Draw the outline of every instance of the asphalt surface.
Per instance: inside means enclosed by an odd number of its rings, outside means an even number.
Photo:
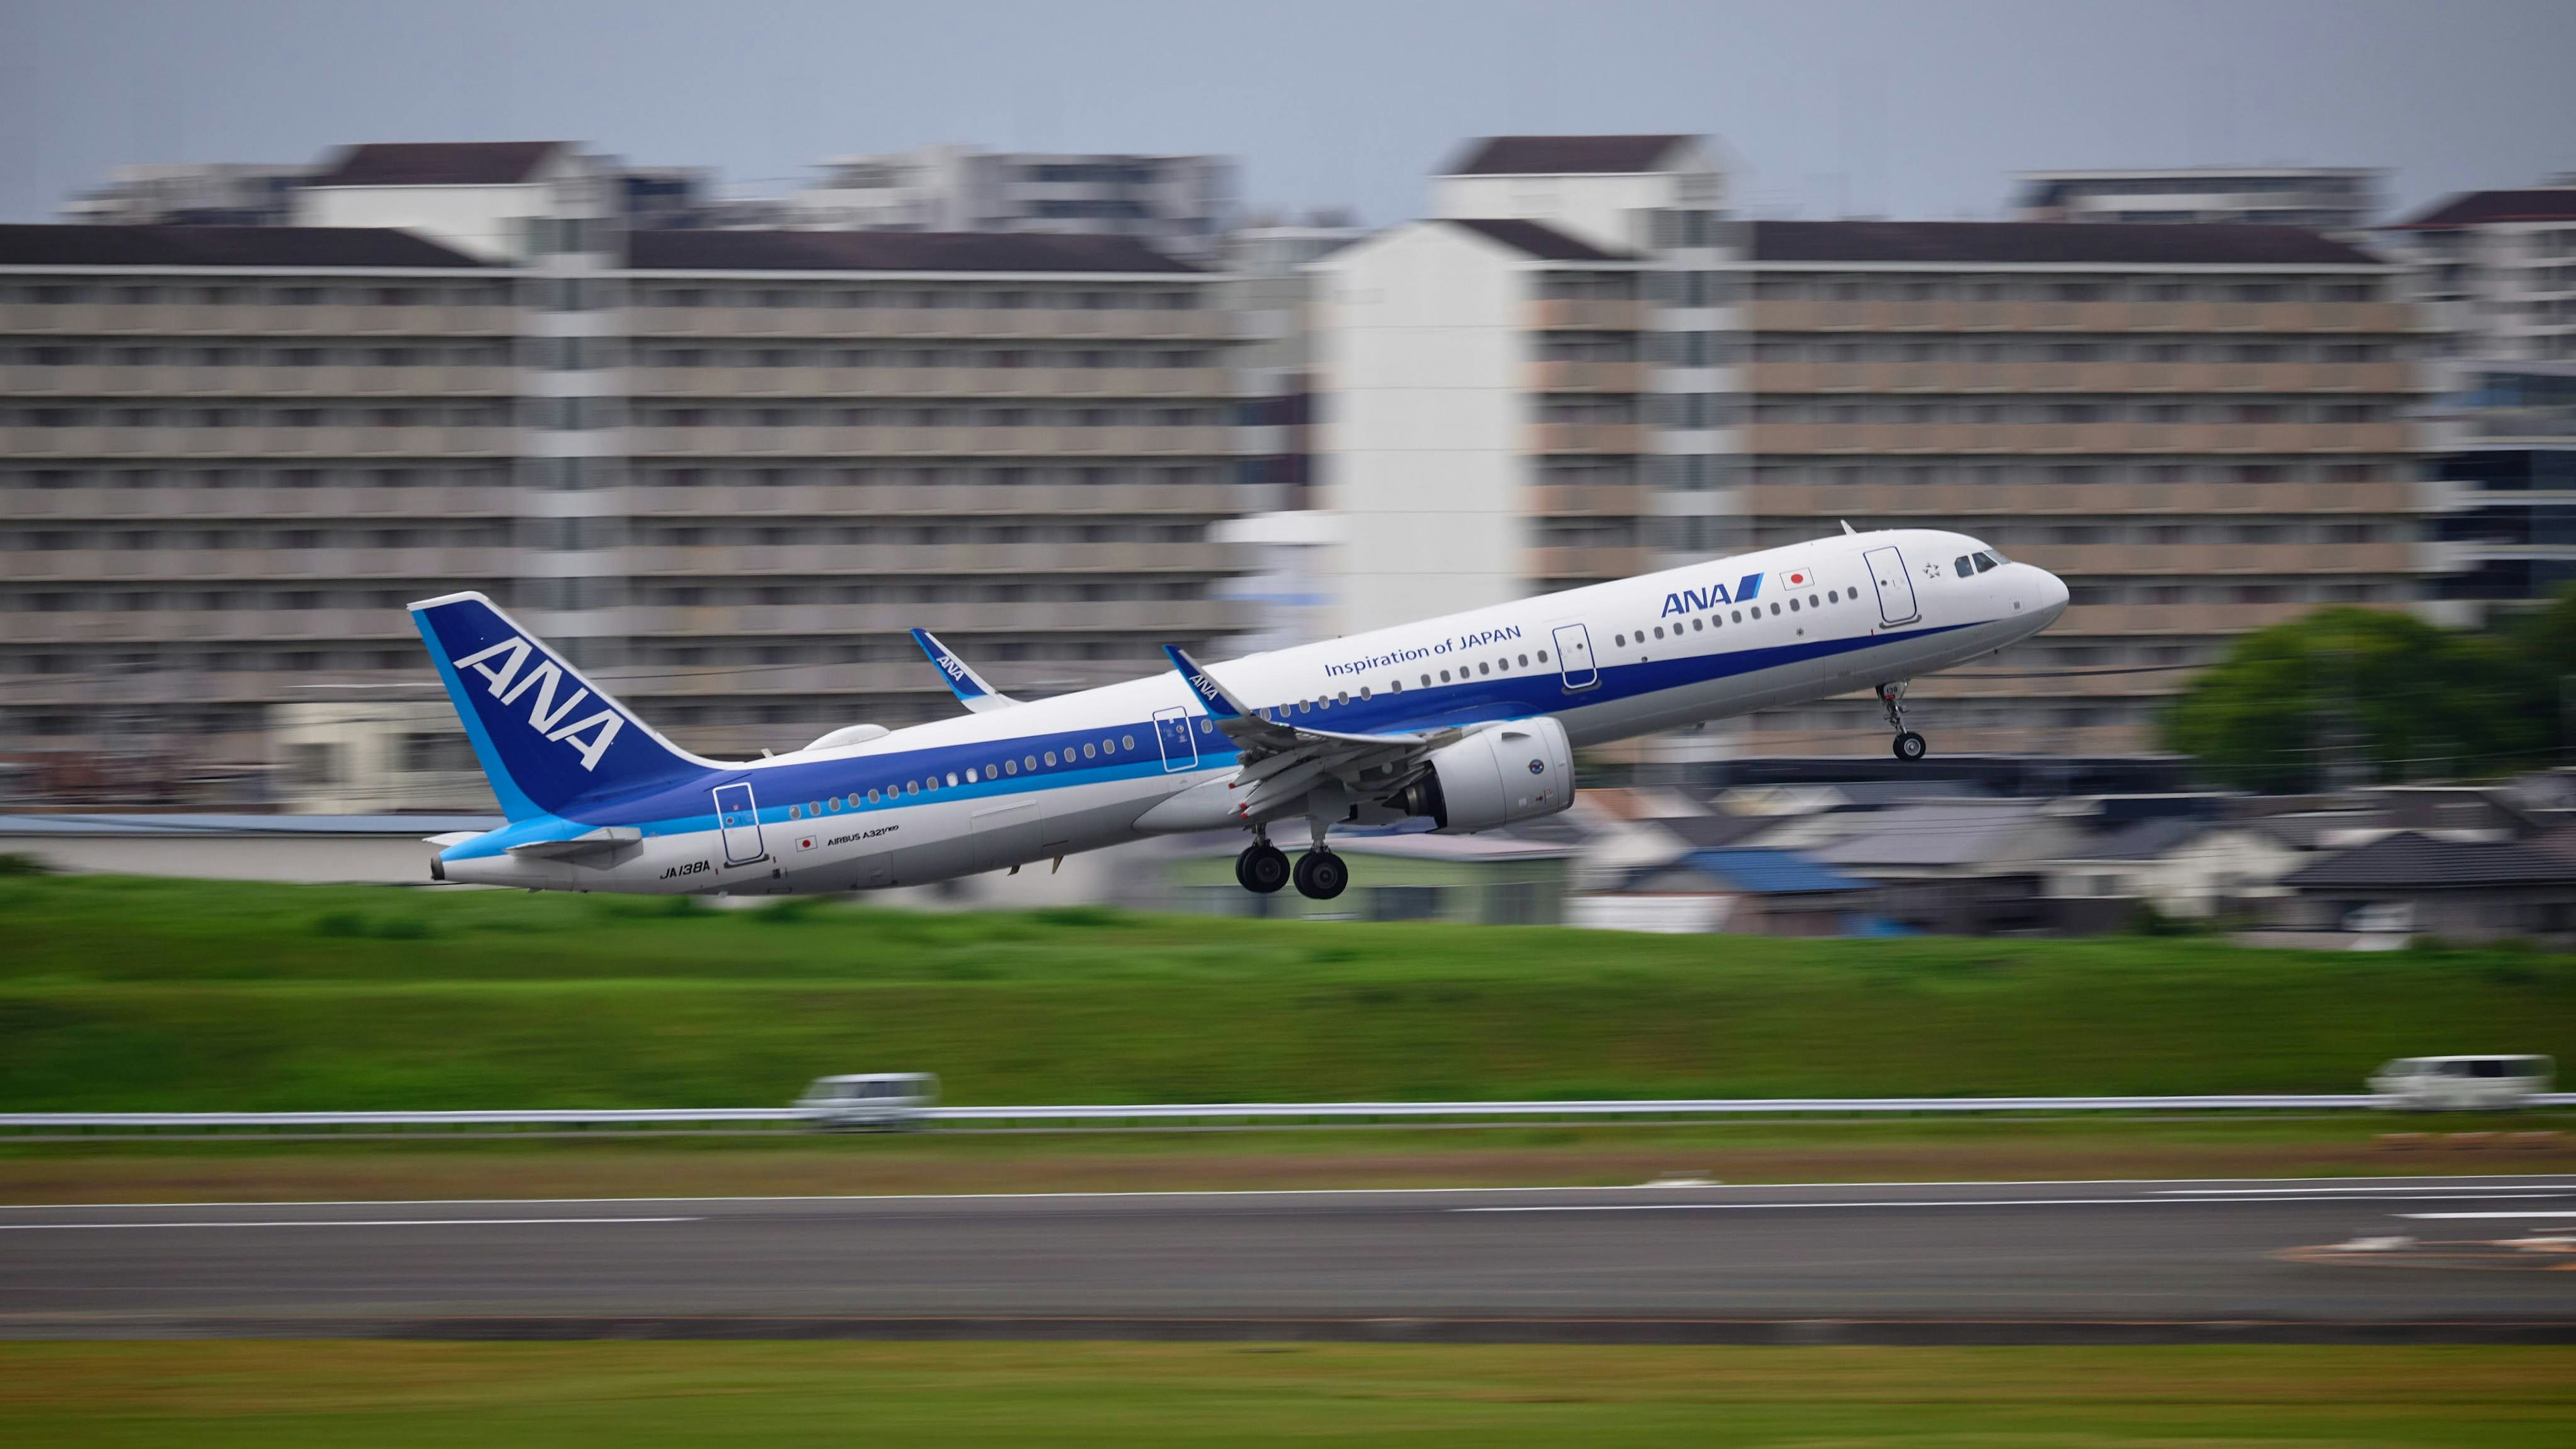
[[[1769,1341],[2576,1340],[2576,1177],[2528,1177],[1245,1193],[0,1207],[0,1337],[329,1334],[462,1337],[742,1336],[1297,1337]]]

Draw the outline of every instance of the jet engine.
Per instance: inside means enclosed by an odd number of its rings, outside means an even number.
[[[1465,834],[1562,811],[1573,802],[1574,786],[1571,746],[1562,723],[1550,716],[1508,722],[1476,732],[1430,754],[1427,771],[1385,801],[1407,815],[1430,817],[1440,832]]]

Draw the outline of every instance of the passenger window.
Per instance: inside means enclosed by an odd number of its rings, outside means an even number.
[[[2502,1060],[2486,1059],[2472,1063],[2472,1076],[2479,1078],[2500,1078],[2506,1075],[2505,1064]]]

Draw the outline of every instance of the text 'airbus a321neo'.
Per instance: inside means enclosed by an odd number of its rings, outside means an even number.
[[[2043,629],[2068,606],[2063,582],[1959,534],[1911,529],[1838,536],[1208,665],[1173,647],[1169,673],[1028,703],[1004,697],[924,630],[914,635],[967,710],[961,717],[900,730],[851,725],[788,755],[731,763],[703,759],[667,741],[478,593],[455,594],[412,605],[413,616],[509,822],[493,832],[437,837],[439,880],[576,891],[760,894],[849,891],[927,883],[1165,834],[1237,827],[1251,834],[1236,869],[1247,890],[1336,897],[1349,878],[1328,831],[1425,817],[1437,831],[1475,832],[1564,810],[1573,801],[1575,748],[1875,686],[1902,760],[1921,759],[1925,741],[1903,723],[1906,681],[1998,651]],[[1302,820],[1309,846],[1294,863],[1271,840],[1272,829]]]

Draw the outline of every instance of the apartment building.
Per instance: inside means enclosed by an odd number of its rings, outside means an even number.
[[[1634,573],[1725,544],[1735,526],[1724,478],[1733,355],[1717,250],[1723,181],[1698,137],[1654,136],[1493,137],[1472,143],[1433,182],[1433,217],[1392,228],[1320,260],[1316,315],[1318,501],[1339,520],[1327,574],[1342,629],[1362,629]]]
[[[1231,228],[1236,207],[1236,164],[1232,158],[1208,155],[1001,153],[943,144],[910,152],[843,156],[826,161],[820,181],[785,199],[785,225],[803,228],[951,232],[1028,232],[1129,237],[1193,261],[1211,261]]]
[[[2201,167],[2133,170],[2078,169],[2019,173],[2015,206],[2020,220],[2146,224],[2195,223],[2287,225],[2325,232],[2353,232],[2368,226],[2379,206],[2383,172],[2372,168],[2330,167]]]
[[[2237,634],[2338,602],[2406,608],[2422,593],[2421,503],[2409,412],[2418,401],[2417,324],[2391,265],[2312,232],[2277,227],[2014,223],[1753,222],[1740,229],[1750,365],[1745,453],[1753,543],[1775,545],[1853,525],[1959,528],[2068,579],[2074,606],[2047,634],[1987,667],[1923,681],[1912,698],[1924,731],[1958,749],[2101,754],[2152,749],[2158,707]],[[1878,747],[1876,706],[1862,698],[1755,715],[1741,743],[1752,754],[1832,753]]]
[[[2534,188],[2476,192],[2457,196],[2380,231],[2380,244],[2410,267],[2409,289],[2444,338],[2443,355],[2487,361],[2576,361],[2576,174]]]
[[[2438,396],[2424,412],[2425,474],[2435,510],[2441,613],[2459,624],[2549,599],[2576,579],[2576,175],[2531,188],[2469,193],[2448,199],[2379,232],[2379,247],[2407,264],[2406,284],[2436,335],[2431,341],[2428,381]]]
[[[456,588],[492,591],[682,742],[718,756],[789,747],[842,724],[911,722],[954,707],[903,631],[933,627],[1005,687],[1043,693],[1151,671],[1163,642],[1204,643],[1237,630],[1239,607],[1214,596],[1235,555],[1208,532],[1240,508],[1227,317],[1211,300],[1215,276],[1118,237],[619,231],[610,194],[575,160],[560,173],[487,184],[374,177],[330,202],[410,227],[0,227],[0,671],[0,752],[59,774],[112,755],[142,795],[187,795],[189,777],[297,775],[316,798],[445,805],[329,778],[333,758],[400,760],[413,785],[460,779],[447,721],[402,604]],[[491,174],[516,162],[491,154],[400,158],[418,175]]]

